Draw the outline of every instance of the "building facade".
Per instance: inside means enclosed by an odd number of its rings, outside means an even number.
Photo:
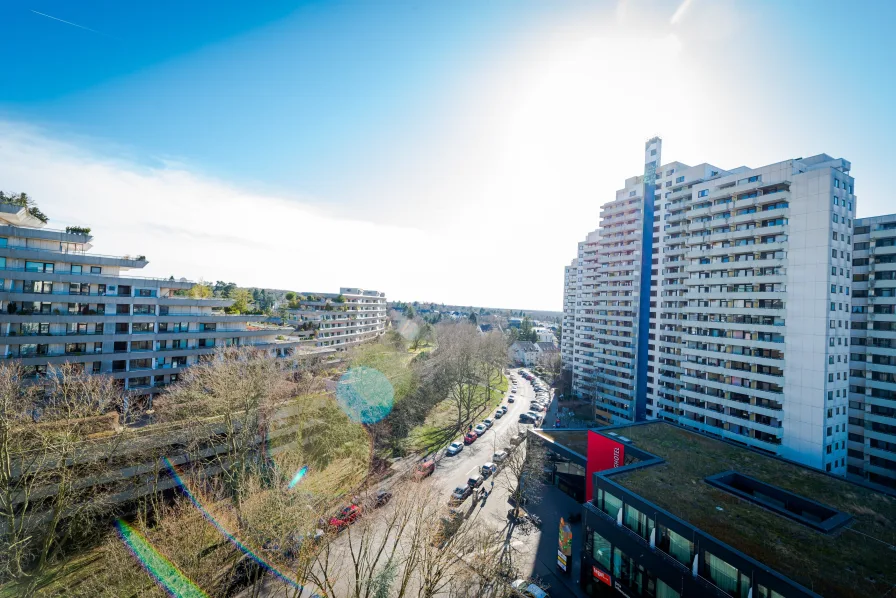
[[[896,214],[855,220],[852,263],[853,271],[853,292],[852,299],[847,456],[848,474],[896,489]]]
[[[748,447],[659,420],[598,429],[528,430],[528,441],[543,445],[547,454],[546,479],[582,502],[582,528],[576,530],[578,562],[565,569],[589,596],[698,597],[813,598],[824,595],[851,598],[882,595],[896,583],[896,572],[887,546],[891,546],[896,512],[895,494],[776,457]]]
[[[7,359],[17,359],[33,378],[47,374],[48,367],[66,362],[81,364],[86,372],[110,375],[133,394],[150,394],[177,380],[182,370],[220,347],[249,346],[279,356],[291,354],[299,339],[286,339],[292,329],[263,325],[264,315],[226,315],[222,309],[234,303],[231,299],[178,297],[177,292],[192,288],[193,282],[133,276],[127,271],[144,267],[148,263],[145,256],[109,256],[90,253],[92,237],[83,229],[51,230],[21,207],[0,203],[0,271],[3,275],[0,296],[0,351]]]
[[[784,161],[758,168],[739,167],[728,171],[707,163],[692,167],[678,162],[662,163],[661,140],[651,138],[645,146],[645,174],[628,179],[614,200],[603,206],[598,241],[587,243],[579,260],[584,282],[578,287],[572,362],[574,394],[595,401],[597,414],[608,424],[662,418],[826,470],[846,474],[846,459],[852,230],[856,204],[849,162],[823,155]]]
[[[341,287],[339,293],[300,293],[304,297],[299,302],[299,309],[289,310],[290,321],[303,324],[308,322],[315,347],[342,350],[377,338],[385,334],[387,322],[387,301],[385,293],[351,287]]]

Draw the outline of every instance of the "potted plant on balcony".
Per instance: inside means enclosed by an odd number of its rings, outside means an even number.
[[[66,233],[86,236],[90,234],[92,228],[88,227],[72,226],[66,226]]]

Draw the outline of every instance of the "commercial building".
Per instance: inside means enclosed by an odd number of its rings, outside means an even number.
[[[31,377],[45,375],[49,366],[67,362],[81,364],[86,372],[110,375],[133,394],[150,394],[177,380],[182,370],[222,346],[250,346],[277,356],[289,355],[300,341],[286,339],[291,329],[263,325],[264,315],[226,315],[222,309],[234,303],[231,299],[178,297],[177,292],[193,287],[193,283],[183,280],[148,278],[132,275],[127,271],[144,267],[148,263],[145,256],[109,256],[90,253],[92,237],[86,229],[52,230],[21,206],[0,204],[0,285],[0,355],[19,360]]]
[[[661,418],[832,472],[846,474],[852,232],[856,203],[849,162],[823,154],[784,161],[757,168],[740,167],[727,170],[708,164],[690,166],[677,162],[662,163],[662,141],[654,137],[646,143],[644,174],[628,179],[614,200],[603,206],[597,240],[592,232],[578,258],[583,278],[576,291],[575,330],[572,353],[573,393],[595,402],[597,412],[607,424]]]
[[[582,530],[580,539],[580,585],[588,595],[601,596],[784,598],[831,596],[854,598],[886,595],[896,583],[896,494],[880,492],[867,485],[788,461],[745,446],[661,421],[589,430],[529,430],[529,443],[538,442],[548,448],[553,481],[570,493],[584,496]]]
[[[289,310],[290,320],[296,323],[305,324],[316,347],[342,350],[377,338],[385,333],[387,321],[387,301],[385,293],[351,287],[341,287],[339,293],[302,293],[298,309]]]
[[[847,458],[848,473],[874,483],[896,488],[896,213],[885,216],[859,219],[855,222],[852,263],[853,271],[853,292],[852,297]]]

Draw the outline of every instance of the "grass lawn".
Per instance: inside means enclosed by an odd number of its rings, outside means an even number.
[[[411,431],[407,440],[409,451],[426,454],[438,450],[459,437],[460,431],[455,426],[456,414],[455,405],[448,400],[444,400],[435,406],[426,418],[425,422]],[[491,388],[491,400],[484,404],[480,411],[472,415],[471,419],[463,425],[474,423],[489,415],[503,400],[508,388],[508,380],[503,374],[500,381]],[[477,391],[480,397],[484,397],[486,393],[486,387],[479,387]]]

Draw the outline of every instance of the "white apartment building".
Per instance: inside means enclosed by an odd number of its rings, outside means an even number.
[[[577,395],[595,400],[597,411],[609,422],[662,418],[832,472],[846,473],[847,405],[852,234],[855,200],[849,162],[825,155],[789,160],[758,168],[723,169],[707,164],[692,167],[678,162],[663,163],[659,138],[647,141],[644,175],[632,178],[601,211],[600,239],[595,256],[585,259],[584,284],[578,289],[577,332],[573,349],[573,381]],[[575,368],[589,352],[599,356],[593,364],[598,380],[594,390],[576,383]],[[594,294],[583,291],[591,274],[596,282]],[[584,303],[594,297],[593,311]]]
[[[299,340],[284,340],[293,329],[262,325],[265,315],[226,315],[222,310],[234,301],[216,298],[200,299],[176,296],[175,291],[192,288],[193,282],[141,277],[128,274],[128,270],[144,267],[148,262],[144,256],[109,256],[90,253],[92,236],[82,231],[52,230],[20,206],[0,204],[0,337],[0,354],[9,359],[17,359],[35,379],[46,374],[49,366],[67,362],[83,364],[85,371],[110,375],[133,394],[150,394],[177,380],[182,370],[222,346],[251,346],[278,356],[290,355]]]
[[[571,261],[569,266],[564,267],[564,287],[563,302],[562,335],[560,345],[563,367],[571,373],[571,368],[573,352],[573,338],[575,322],[575,307],[577,295],[577,280],[578,274],[577,269],[578,259],[576,258]]]
[[[848,474],[873,483],[896,488],[896,214],[855,220],[853,244],[853,289],[852,300],[847,457]]]
[[[310,322],[315,326],[314,343],[316,347],[342,350],[377,338],[385,333],[387,322],[387,299],[385,293],[351,287],[341,287],[339,293],[300,293],[304,298],[299,302],[300,308],[296,310],[290,310],[290,319],[297,322]]]

